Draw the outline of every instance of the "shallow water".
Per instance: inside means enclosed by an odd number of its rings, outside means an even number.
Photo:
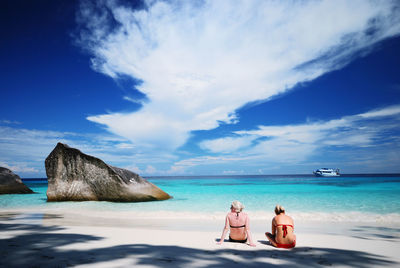
[[[222,212],[229,210],[231,201],[238,200],[245,204],[247,211],[272,211],[276,203],[284,205],[288,210],[297,212],[334,213],[348,212],[373,213],[383,215],[393,213],[400,214],[400,176],[358,176],[346,176],[331,178],[320,178],[308,176],[260,176],[172,177],[152,177],[147,179],[174,197],[170,200],[159,202],[131,203],[96,202],[46,202],[47,180],[23,180],[36,193],[28,195],[0,195],[0,208],[25,208],[29,207],[52,208],[80,208],[93,210],[135,211],[201,212],[199,213]]]

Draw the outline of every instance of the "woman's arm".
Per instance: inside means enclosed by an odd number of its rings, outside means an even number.
[[[249,246],[256,247],[256,246],[253,242],[250,229],[250,223],[249,223],[250,221],[248,216],[247,215],[246,220],[245,226],[248,242],[249,242]]]
[[[275,216],[272,221],[271,232],[273,233],[266,232],[265,234],[272,246],[277,247],[277,245],[275,239],[276,231]]]
[[[229,219],[227,214],[225,221],[225,225],[219,242],[216,243],[219,244],[219,245],[223,243],[226,235],[229,229]]]
[[[274,235],[275,237],[276,231],[275,216],[272,221],[271,231],[272,235]]]

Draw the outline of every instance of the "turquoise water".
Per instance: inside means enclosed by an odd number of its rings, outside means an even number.
[[[292,211],[301,212],[364,212],[380,214],[400,213],[400,176],[344,176],[333,178],[320,178],[308,176],[242,176],[220,177],[197,177],[153,177],[147,179],[174,197],[170,200],[158,202],[130,203],[95,202],[56,202],[46,203],[47,181],[23,181],[36,193],[29,195],[0,195],[0,208],[23,208],[30,207],[53,208],[63,207],[108,210],[150,211],[199,212],[224,212],[229,210],[231,201],[238,200],[245,204],[247,211],[271,211],[277,203],[281,204]]]

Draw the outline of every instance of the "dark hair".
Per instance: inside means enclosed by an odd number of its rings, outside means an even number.
[[[277,206],[276,204],[275,210],[275,214],[278,215],[282,213],[285,213],[285,211],[284,207],[278,204]]]

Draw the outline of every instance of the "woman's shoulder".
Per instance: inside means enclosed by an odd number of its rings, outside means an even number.
[[[237,217],[241,218],[246,217],[248,217],[248,214],[244,212],[240,212],[238,215],[236,212],[229,212],[227,215],[228,218],[233,217],[237,218]]]
[[[239,213],[241,214],[240,217],[246,219],[248,218],[248,214],[244,212]]]
[[[230,212],[228,212],[227,215],[228,218],[235,216],[236,216],[236,213]]]
[[[274,217],[274,220],[276,224],[280,224],[293,223],[293,219],[290,216],[286,215],[278,215]]]

